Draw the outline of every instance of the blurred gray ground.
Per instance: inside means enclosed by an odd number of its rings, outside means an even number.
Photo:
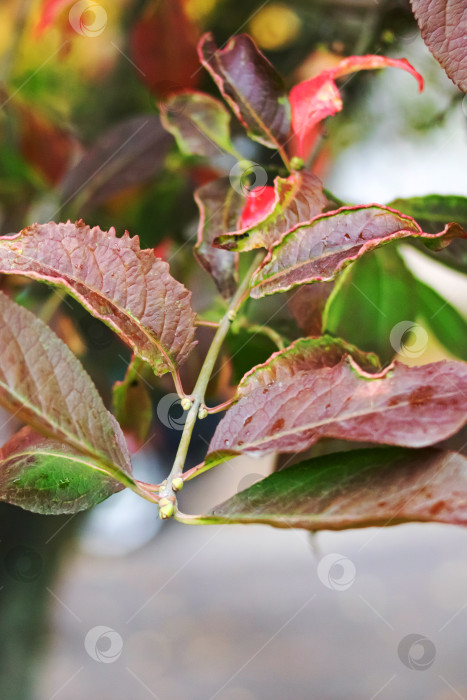
[[[187,528],[176,523],[164,529],[150,545],[125,558],[97,558],[77,552],[71,554],[51,595],[50,651],[43,666],[37,700],[124,700],[132,699],[189,700],[284,700],[370,700],[374,699],[449,700],[467,697],[467,531],[452,526],[417,525],[317,535],[312,547],[307,533],[271,529],[265,526]],[[119,635],[111,663],[96,662],[84,649],[87,632],[99,625],[110,627]],[[317,562],[332,551],[340,554],[354,565],[348,581],[337,563],[326,581],[345,581],[344,590],[333,590],[325,585],[317,574]],[[435,645],[425,649],[413,643],[401,661],[397,647],[408,634],[420,634]],[[105,655],[110,640],[102,638],[97,645]]]

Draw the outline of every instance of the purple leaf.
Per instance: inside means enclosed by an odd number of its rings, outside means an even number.
[[[432,53],[445,70],[449,77],[463,92],[467,92],[467,6],[464,0],[411,0],[414,13],[420,28],[423,39]]]
[[[212,34],[205,34],[200,40],[198,49],[201,62],[214,79],[224,97],[247,130],[250,137],[268,147],[276,150],[286,143],[290,129],[290,107],[287,95],[282,79],[271,64],[259,50],[252,39],[246,33],[233,36],[222,49],[218,49]]]
[[[43,437],[27,426],[10,439],[0,451],[0,499],[30,511],[47,514],[75,513],[93,506],[124,488],[122,484],[104,473],[100,464],[59,442]]]
[[[167,263],[156,258],[152,250],[140,250],[138,237],[131,238],[127,233],[117,239],[114,228],[105,233],[98,227],[91,228],[82,222],[61,224],[51,223],[42,225],[36,224],[25,229],[15,236],[0,238],[0,272],[18,274],[62,287],[73,296],[93,315],[106,323],[142,358],[148,362],[159,376],[168,371],[173,372],[183,363],[194,346],[195,316],[190,304],[191,294],[184,286],[171,277]]]
[[[273,452],[302,452],[324,437],[411,447],[425,447],[445,439],[458,431],[467,421],[467,363],[443,361],[418,367],[410,367],[396,363],[379,375],[370,375],[363,372],[351,358],[345,358],[333,367],[307,371],[299,371],[266,386],[257,386],[229,410],[218,426],[209,448],[209,454],[225,450],[259,456]]]
[[[421,237],[439,246],[445,245],[454,237],[467,238],[467,234],[458,224],[448,224],[442,232],[434,234],[424,233],[418,224],[410,217],[380,205],[363,205],[352,207],[345,207],[316,217],[311,223],[298,226],[283,237],[270,253],[264,263],[253,276],[251,296],[257,298],[270,294],[288,290],[300,284],[331,280],[349,264],[365,253],[392,240],[407,237]]]
[[[196,517],[196,522],[204,524],[227,523],[261,523],[283,528],[302,528],[310,530],[341,530],[349,528],[392,525],[411,522],[437,522],[467,525],[467,458],[457,453],[434,449],[410,450],[398,448],[371,448],[337,453],[308,460],[275,473],[221,504],[205,515]]]
[[[48,438],[66,445],[74,452],[88,458],[103,471],[126,484],[132,483],[131,463],[124,437],[116,420],[106,409],[93,383],[76,358],[62,341],[41,321],[30,312],[14,303],[4,294],[0,292],[0,334],[2,341],[0,348],[0,404],[17,417]]]
[[[185,154],[189,155],[193,154],[208,157],[216,157],[224,151],[236,156],[235,150],[230,138],[230,114],[220,101],[204,93],[186,91],[170,96],[165,103],[161,115],[161,122],[165,129],[173,134],[181,151]]]
[[[294,172],[287,178],[276,177],[274,184],[274,200],[273,207],[269,214],[259,222],[219,236],[214,243],[220,247],[230,250],[246,251],[263,247],[270,249],[281,240],[284,235],[299,224],[308,223],[321,212],[326,205],[327,200],[323,192],[321,181],[311,172],[301,171]],[[256,190],[251,190],[249,197],[254,198]]]
[[[78,163],[66,176],[62,188],[62,200],[64,208],[71,200],[75,203],[74,208],[82,214],[88,209],[103,203],[120,192],[130,187],[141,184],[153,178],[162,168],[172,140],[161,126],[159,117],[152,115],[145,115],[130,118],[113,126],[105,133],[100,136],[94,145],[89,148]]]
[[[194,255],[203,268],[211,275],[220,293],[227,298],[232,296],[236,288],[238,260],[238,254],[216,248],[212,244],[214,239],[222,232],[235,227],[243,206],[244,196],[232,187],[229,178],[225,177],[213,181],[199,188],[195,193],[195,199],[200,212],[200,219],[198,229],[198,239],[194,249]]]

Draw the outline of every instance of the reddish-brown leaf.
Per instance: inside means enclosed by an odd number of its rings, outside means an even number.
[[[265,264],[253,275],[251,296],[256,298],[282,291],[286,291],[300,284],[331,280],[349,264],[367,252],[392,240],[407,237],[421,237],[440,246],[446,245],[453,237],[467,238],[467,233],[458,224],[448,224],[442,232],[435,234],[424,233],[418,224],[411,218],[387,207],[376,205],[363,205],[352,207],[346,207],[318,216],[310,223],[299,226],[289,232],[277,243],[268,256]]]
[[[411,522],[437,522],[467,525],[467,458],[457,453],[428,448],[420,450],[409,450],[398,448],[373,448],[332,454],[308,460],[273,474],[218,506],[205,515],[196,517],[196,522],[204,524],[227,523],[261,523],[283,528],[302,528],[314,531],[376,526],[387,526]]]
[[[411,447],[423,447],[432,445],[456,433],[467,421],[467,363],[445,361],[418,367],[409,367],[397,363],[380,375],[370,375],[362,372],[351,358],[343,358],[340,363],[330,368],[298,372],[266,386],[258,386],[231,408],[218,426],[209,448],[209,453],[219,454],[222,450],[259,456],[273,452],[302,452],[324,437]]]
[[[173,372],[182,364],[194,346],[195,316],[190,304],[191,294],[184,286],[171,277],[168,264],[156,258],[152,250],[140,250],[138,237],[130,238],[129,233],[118,239],[113,228],[106,232],[97,227],[91,228],[82,222],[61,224],[51,223],[42,225],[36,224],[13,236],[0,238],[0,272],[18,274],[60,286],[77,299],[92,314],[107,324],[143,359],[149,363],[157,374],[161,375],[168,371]]]
[[[124,437],[118,424],[105,407],[93,383],[71,351],[47,326],[30,312],[14,303],[4,294],[0,293],[0,398],[0,404],[9,411],[45,436],[66,445],[73,451],[90,458],[95,463],[100,465],[101,470],[127,484],[132,482],[131,463]]]
[[[131,33],[131,56],[138,70],[138,75],[148,88],[160,98],[164,99],[184,88],[194,88],[198,84],[201,74],[196,48],[199,35],[196,26],[190,21],[183,7],[183,0],[163,0],[159,2],[147,5],[147,10],[134,26]]]
[[[324,282],[324,283],[312,285],[305,285],[297,289],[291,291],[288,300],[288,305],[293,316],[298,325],[306,335],[311,336],[322,334],[323,326],[323,313],[328,299],[334,287],[334,282]]]
[[[254,367],[246,373],[240,382],[237,391],[237,396],[241,398],[249,394],[254,390],[260,387],[264,388],[276,382],[289,379],[298,372],[307,372],[335,366],[347,355],[352,356],[361,368],[370,373],[374,373],[381,369],[379,359],[372,353],[364,353],[354,346],[340,339],[325,335],[313,338],[302,338],[295,341],[288,347],[275,353],[265,362]]]
[[[205,34],[200,40],[198,49],[201,62],[214,79],[224,97],[240,121],[246,128],[250,137],[268,147],[275,149],[285,144],[290,130],[290,106],[282,79],[271,64],[259,50],[253,40],[247,34],[240,34],[230,38],[224,48],[218,49],[212,34]]]
[[[292,131],[298,142],[298,154],[304,158],[308,156],[307,148],[310,136],[318,123],[327,117],[333,115],[342,110],[343,104],[335,80],[348,74],[362,70],[376,69],[390,66],[404,69],[413,75],[418,81],[419,89],[423,90],[423,80],[419,73],[410,65],[406,59],[393,59],[380,56],[367,55],[363,56],[352,56],[345,59],[333,68],[324,71],[314,78],[300,83],[292,88],[289,96],[292,112]]]
[[[231,186],[229,178],[225,177],[213,181],[199,188],[195,193],[195,199],[200,212],[200,219],[198,229],[198,239],[194,249],[195,257],[202,266],[212,277],[221,294],[227,298],[231,297],[235,291],[237,278],[238,254],[228,251],[213,247],[212,243],[219,234],[227,230],[231,230],[236,224],[244,203],[244,196]]]
[[[251,223],[253,205],[248,203],[247,217],[250,221],[245,227],[218,236],[214,242],[218,246],[228,250],[246,251],[263,247],[270,249],[288,232],[299,224],[308,223],[322,211],[328,201],[323,192],[321,181],[312,172],[300,171],[293,173],[286,178],[276,177],[274,183],[274,199],[271,207],[271,188],[267,188],[267,195],[262,195],[262,189],[252,190],[249,194],[248,202],[259,196],[259,205],[255,207],[254,211],[261,219]]]
[[[467,5],[465,0],[410,0],[424,40],[431,52],[443,67],[450,78],[463,92],[467,92]]]
[[[125,189],[142,184],[155,177],[162,167],[171,144],[171,138],[162,127],[159,117],[152,115],[144,115],[130,118],[116,124],[98,138],[96,142],[85,152],[81,160],[69,171],[62,185],[62,196],[63,208],[71,202],[81,215],[88,209],[101,204]]]

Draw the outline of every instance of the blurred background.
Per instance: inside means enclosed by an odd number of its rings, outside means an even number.
[[[457,527],[429,525],[311,535],[259,526],[188,528],[173,522],[160,526],[155,507],[124,491],[88,513],[66,518],[40,516],[0,503],[0,697],[9,700],[155,699],[226,700],[299,700],[467,699],[467,533]],[[172,274],[193,290],[195,309],[215,320],[223,312],[213,284],[191,257],[198,222],[193,189],[230,169],[229,164],[180,155],[171,136],[163,131],[158,118],[166,97],[181,88],[200,89],[216,95],[216,87],[197,62],[196,43],[203,31],[213,31],[220,46],[233,34],[247,31],[291,86],[335,64],[339,57],[366,52],[407,58],[426,79],[426,90],[419,96],[411,76],[394,70],[356,74],[344,85],[344,111],[328,122],[314,168],[329,190],[346,202],[387,203],[397,198],[433,193],[466,195],[467,102],[426,49],[406,0],[111,0],[70,2],[65,0],[1,0],[0,13],[0,234],[11,234],[32,223],[81,217],[90,225],[129,231],[170,263]],[[41,315],[80,358],[110,407],[112,383],[123,378],[131,354],[106,328],[69,299],[60,300],[44,286],[5,276],[0,283],[17,301]],[[145,442],[135,447],[134,462],[137,478],[157,483],[169,470],[184,421],[169,378],[147,385],[154,413]],[[273,462],[242,459],[224,465],[187,486],[180,503],[186,512],[200,512],[256,481],[274,468]],[[229,339],[209,391],[212,403],[249,369],[276,350],[269,338],[239,331]],[[428,258],[415,247],[403,244],[398,250],[409,269],[441,294],[464,318],[467,314],[467,278],[459,271]],[[274,315],[275,330],[297,336],[290,310],[272,299],[250,312],[257,323]],[[188,463],[201,462],[217,420],[213,416],[198,425]],[[183,382],[189,391],[211,336],[210,329],[199,329],[199,349],[183,368]],[[453,354],[426,327],[427,339],[416,362],[430,362]],[[265,151],[248,141],[233,121],[236,147],[260,163]],[[19,427],[2,412],[1,444]],[[397,312],[408,319],[409,299]]]

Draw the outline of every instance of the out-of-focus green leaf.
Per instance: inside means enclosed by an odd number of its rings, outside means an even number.
[[[464,360],[467,360],[467,321],[449,302],[437,293],[434,289],[417,280],[416,287],[417,307],[421,316],[432,331],[445,348],[454,355]]]

